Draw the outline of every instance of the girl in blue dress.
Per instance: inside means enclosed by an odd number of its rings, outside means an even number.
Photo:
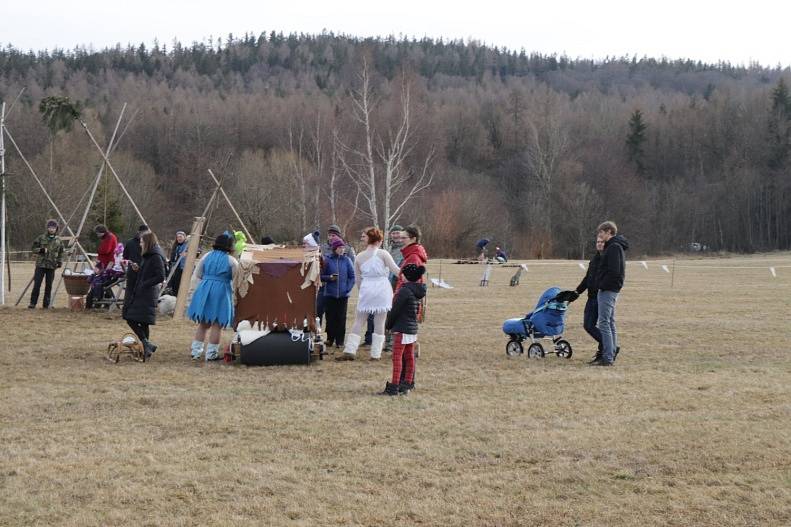
[[[209,341],[206,351],[206,360],[220,360],[219,347],[222,329],[232,325],[234,317],[233,280],[239,268],[237,260],[231,255],[234,249],[234,239],[225,233],[216,238],[212,251],[208,252],[196,265],[192,278],[193,282],[200,281],[193,294],[187,313],[188,317],[199,324],[191,348],[192,360],[199,360],[203,353],[207,332]]]

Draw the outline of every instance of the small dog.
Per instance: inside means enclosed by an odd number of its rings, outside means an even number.
[[[175,311],[176,302],[177,298],[171,295],[162,295],[158,301],[158,310],[159,314],[172,316]]]

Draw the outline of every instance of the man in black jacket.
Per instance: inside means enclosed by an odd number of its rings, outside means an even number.
[[[588,267],[586,274],[576,289],[577,294],[581,294],[587,290],[588,296],[584,309],[583,326],[585,330],[597,343],[597,351],[591,363],[599,361],[602,355],[602,348],[601,333],[597,327],[598,315],[598,286],[596,282],[596,277],[601,257],[604,247],[604,242],[598,239],[595,241],[596,251],[590,261]]]
[[[602,357],[591,364],[598,366],[613,366],[618,345],[615,321],[615,306],[618,295],[623,286],[625,277],[625,252],[629,246],[627,240],[622,236],[617,234],[617,225],[611,221],[606,221],[597,227],[597,240],[604,242],[604,249],[598,267],[596,275],[596,283],[598,287],[598,318],[597,325],[601,334],[602,346]]]

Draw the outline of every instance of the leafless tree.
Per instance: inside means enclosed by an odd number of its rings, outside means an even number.
[[[362,137],[361,145],[354,145],[339,139],[339,160],[344,171],[355,184],[367,206],[366,214],[374,224],[383,228],[385,232],[398,220],[409,202],[422,191],[430,187],[434,176],[433,167],[435,152],[433,146],[422,160],[416,163],[412,159],[416,143],[412,126],[411,101],[411,91],[407,77],[401,75],[400,104],[400,118],[396,128],[389,128],[385,136],[379,133],[373,122],[373,114],[379,102],[373,93],[368,63],[364,58],[359,78],[359,89],[352,90],[351,97],[353,119],[361,129]]]

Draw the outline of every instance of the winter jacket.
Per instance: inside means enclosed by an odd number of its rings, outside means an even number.
[[[135,285],[124,307],[123,318],[130,321],[153,325],[156,320],[156,309],[160,291],[159,287],[165,279],[165,258],[160,248],[156,246],[153,250],[143,255],[142,261]],[[130,294],[128,289],[126,295]]]
[[[321,280],[323,284],[323,293],[325,297],[338,298],[345,298],[349,296],[355,284],[355,279],[354,264],[348,256],[344,255],[332,255],[331,257],[324,259],[324,265],[321,272]],[[337,274],[337,279],[332,282],[331,277],[333,274]]]
[[[107,231],[101,239],[97,252],[97,261],[102,270],[113,265],[114,261],[114,255],[117,244],[117,236],[111,232]]]
[[[623,286],[625,277],[625,252],[630,247],[627,241],[622,235],[616,235],[606,242],[604,248],[598,267],[595,281],[599,291],[619,292]]]
[[[170,268],[178,262],[178,267],[183,270],[184,268],[186,258],[180,259],[181,256],[186,253],[188,245],[187,241],[180,243],[174,243],[170,255],[169,264]]]
[[[395,263],[400,267],[404,257],[401,250],[404,246],[400,243],[397,245],[390,245],[389,252]],[[389,277],[390,283],[391,281],[391,286],[395,289],[397,285],[398,281],[398,275],[391,273]]]
[[[597,272],[601,258],[600,254],[596,252],[589,262],[588,268],[586,273],[579,285],[577,286],[576,291],[578,294],[582,294],[587,289],[589,299],[597,296],[598,290],[598,286],[596,280],[597,276]]]
[[[136,235],[136,236],[124,243],[123,259],[139,264],[141,263],[142,259],[141,249],[140,242],[140,237]]]
[[[53,235],[46,233],[37,237],[32,244],[32,251],[36,258],[36,267],[46,269],[54,269],[60,267],[62,263],[63,249],[63,245],[57,234]]]
[[[421,300],[426,294],[426,285],[421,283],[413,282],[406,282],[398,291],[394,298],[392,307],[388,314],[385,326],[389,331],[415,335],[418,333],[418,312]]]
[[[420,266],[425,266],[428,260],[428,256],[424,247],[418,243],[414,243],[401,249],[403,259],[400,265],[402,269],[409,264],[414,264]],[[396,292],[407,282],[402,274],[400,274],[396,286]],[[425,275],[421,278],[420,283],[425,283]]]

